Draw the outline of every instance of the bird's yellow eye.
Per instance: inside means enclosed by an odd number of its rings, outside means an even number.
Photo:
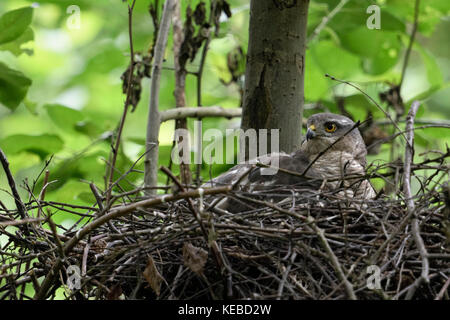
[[[325,126],[325,131],[331,133],[336,131],[337,127],[335,123],[333,123],[329,122],[331,123],[326,123]]]

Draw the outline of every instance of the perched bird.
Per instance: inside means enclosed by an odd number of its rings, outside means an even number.
[[[246,163],[238,164],[228,171],[205,183],[202,187],[207,187],[225,185],[234,185],[241,190],[252,193],[283,188],[295,187],[296,190],[317,190],[321,188],[330,191],[339,189],[342,196],[354,199],[373,199],[376,194],[369,181],[358,177],[365,175],[365,171],[367,150],[357,126],[352,120],[345,116],[329,113],[319,113],[311,116],[307,122],[306,138],[301,145],[300,149],[290,154],[282,153],[274,153],[260,156]],[[219,206],[223,209],[235,212],[244,209],[234,202],[226,199]],[[265,175],[262,171],[274,166],[279,169],[275,175]]]

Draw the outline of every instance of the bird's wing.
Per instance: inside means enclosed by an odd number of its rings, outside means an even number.
[[[248,190],[259,189],[281,185],[285,186],[303,184],[310,187],[317,187],[321,185],[317,175],[314,174],[314,170],[309,170],[307,176],[300,176],[309,163],[308,158],[303,154],[298,152],[293,154],[279,153],[274,153],[261,156],[246,163],[237,165],[226,172],[207,182],[201,187],[208,187],[224,185],[232,185],[237,183],[241,186]],[[257,166],[256,163],[260,163],[264,166]]]
[[[202,187],[211,187],[225,185],[233,185],[237,184],[238,188],[242,193],[226,197],[219,202],[215,207],[230,212],[239,212],[251,210],[255,208],[256,204],[241,197],[260,198],[266,201],[273,201],[277,202],[291,196],[294,189],[296,193],[300,190],[303,195],[307,195],[309,191],[318,190],[322,184],[322,180],[318,178],[314,178],[314,170],[309,170],[307,176],[301,176],[301,174],[307,166],[309,162],[307,157],[304,154],[298,153],[292,154],[278,153],[261,156],[248,163],[236,165],[228,171],[202,185]],[[271,167],[270,168],[281,168],[276,171],[267,170],[268,168],[255,165],[258,162]]]

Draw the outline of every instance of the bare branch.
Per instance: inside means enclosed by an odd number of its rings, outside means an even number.
[[[120,145],[121,137],[129,107],[131,97],[132,81],[135,64],[134,61],[133,32],[132,26],[133,24],[133,12],[136,1],[137,0],[133,0],[132,6],[128,6],[128,28],[130,51],[130,65],[128,77],[128,83],[126,91],[126,99],[122,116],[120,120],[119,126],[117,132],[115,144],[112,150],[112,157],[107,178],[107,182],[106,187],[107,190],[106,195],[106,202],[108,202],[110,198],[112,190],[108,188],[113,183],[114,170],[117,159],[118,152]]]
[[[186,83],[186,77],[187,73],[184,65],[180,64],[181,49],[184,42],[183,25],[181,15],[181,5],[180,0],[175,0],[175,7],[173,17],[173,48],[174,56],[175,78],[175,88],[174,93],[176,104],[176,108],[182,108],[186,107],[186,95],[185,91]],[[178,152],[180,155],[180,165],[179,163],[181,180],[186,185],[191,183],[191,173],[189,164],[184,162],[182,153],[187,151],[182,150],[181,145],[181,140],[189,146],[189,139],[188,135],[183,137],[178,137],[178,143],[175,147],[179,149]],[[180,129],[187,129],[187,118],[182,119],[177,119],[175,126],[175,130]],[[183,140],[187,139],[187,141]]]
[[[417,30],[418,24],[418,20],[420,8],[420,0],[416,0],[415,2],[414,21],[410,38],[407,50],[405,54],[405,56],[402,68],[401,79],[399,84],[399,88],[401,88],[405,76],[406,70],[408,64],[409,58],[413,43],[414,43],[415,35]]]
[[[160,112],[160,118],[161,122],[186,118],[193,118],[216,117],[222,117],[229,118],[240,117],[242,113],[242,109],[238,108],[234,108],[226,109],[219,106],[213,106],[209,107],[184,107],[183,109],[177,108],[167,110]]]
[[[350,0],[341,0],[338,4],[329,14],[324,17],[320,23],[315,29],[312,34],[307,40],[307,44],[308,43],[314,40],[328,23],[345,5]]]
[[[16,187],[14,179],[11,172],[9,168],[9,163],[5,154],[1,148],[0,149],[0,161],[2,164],[4,170],[7,177],[8,183],[10,187],[12,194],[14,198],[17,209],[21,218],[23,219],[27,218],[25,213],[26,209],[21,199]]]
[[[328,74],[325,74],[325,76],[335,81],[346,84],[354,88],[360,92],[372,102],[378,109],[384,113],[384,114],[390,121],[399,132],[402,132],[397,123],[393,120],[390,114],[386,111],[369,95],[360,88],[352,83],[348,81],[338,79]],[[405,139],[407,142],[406,136],[402,133],[402,135]]]
[[[415,282],[408,291],[406,298],[411,299],[415,292],[422,282],[429,283],[429,267],[428,254],[424,243],[420,233],[418,216],[412,196],[411,191],[411,166],[413,162],[414,150],[413,144],[414,142],[414,119],[420,105],[418,101],[414,101],[407,116],[406,125],[406,134],[408,143],[407,143],[405,151],[404,169],[403,178],[403,190],[408,213],[413,214],[413,218],[411,222],[411,229],[415,243],[419,250],[420,255],[422,259],[422,271],[421,275]]]
[[[166,48],[168,35],[171,23],[171,19],[175,4],[174,0],[167,0],[165,3],[155,48],[155,54],[151,80],[149,111],[148,117],[146,141],[146,151],[145,170],[144,182],[146,187],[154,187],[157,183],[157,174],[158,164],[157,164],[159,149],[159,143],[158,139],[159,134],[160,118],[158,107],[159,103],[159,95],[161,71],[164,57],[164,53]],[[157,190],[151,189],[147,189],[146,192],[149,195],[154,195]]]

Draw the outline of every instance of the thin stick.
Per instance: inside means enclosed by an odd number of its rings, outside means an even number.
[[[445,283],[438,294],[437,295],[435,299],[436,300],[441,300],[443,298],[444,294],[449,286],[450,284],[450,277],[448,278],[447,279]]]
[[[107,183],[106,203],[108,203],[111,196],[111,192],[112,190],[108,188],[113,182],[114,170],[115,165],[117,160],[118,150],[120,146],[122,132],[128,111],[131,95],[132,79],[134,71],[134,59],[133,36],[132,28],[133,16],[133,11],[136,1],[137,0],[133,0],[132,7],[128,6],[128,22],[130,50],[130,67],[128,77],[128,81],[126,93],[126,99],[124,108],[117,133],[115,144],[112,151],[112,159],[110,165],[109,175],[108,185]]]
[[[418,25],[418,21],[420,5],[420,0],[416,0],[415,3],[414,21],[410,38],[409,43],[405,56],[402,68],[401,79],[399,84],[399,88],[401,88],[405,76],[406,70],[408,64],[409,58],[417,29]]]
[[[328,15],[324,16],[322,20],[318,26],[314,30],[312,35],[307,39],[307,43],[308,43],[314,40],[333,17],[347,4],[349,0],[341,0],[338,4]]]
[[[45,197],[46,190],[48,186],[49,172],[49,170],[46,170],[44,178],[43,187],[40,193],[39,198],[39,202],[40,202],[44,201]],[[40,218],[42,213],[42,208],[43,207],[39,206],[38,211],[37,218]]]
[[[20,196],[16,188],[15,182],[11,172],[9,168],[9,163],[6,156],[1,148],[0,149],[0,161],[6,174],[8,182],[9,185],[13,196],[15,201],[16,207],[18,211],[21,218],[24,219],[26,218],[26,213],[25,215],[26,210],[25,206],[21,200]]]
[[[146,155],[144,181],[146,187],[153,187],[157,185],[157,176],[159,147],[158,143],[159,133],[160,119],[158,107],[159,103],[159,95],[161,71],[164,58],[164,53],[166,48],[168,35],[170,28],[172,15],[174,8],[174,0],[167,0],[165,3],[155,48],[155,54],[152,73],[150,98],[146,139]],[[146,190],[147,195],[153,195],[157,192],[151,188]]]
[[[221,255],[219,249],[215,240],[210,241],[210,237],[208,232],[205,227],[198,210],[195,209],[192,199],[188,197],[187,199],[190,211],[191,211],[195,219],[199,225],[202,233],[206,241],[213,251],[217,263],[222,273],[222,268],[224,267],[224,263]],[[160,169],[174,181],[174,182],[182,192],[185,192],[185,188],[180,182],[173,174],[170,170],[162,166]],[[198,191],[203,193],[203,189],[199,188]]]
[[[389,113],[382,108],[373,98],[357,86],[348,81],[338,79],[328,74],[325,74],[325,76],[335,81],[346,84],[354,88],[360,92],[370,100],[379,110],[383,112],[385,116],[389,119],[396,129],[400,132],[402,132],[398,125],[392,118]],[[404,136],[405,141],[407,141],[407,140],[406,136],[402,133],[403,138]]]
[[[102,200],[102,197],[99,191],[95,185],[94,183],[89,183],[90,187],[93,194],[96,199],[97,203],[99,207],[99,211],[102,212],[103,212],[104,208]]]
[[[180,6],[181,6],[180,0],[175,0],[175,7],[173,17],[173,50],[174,56],[175,78],[175,88],[174,93],[176,104],[176,108],[182,108],[186,107],[186,95],[185,91],[186,83],[186,72],[185,65],[180,65],[180,59],[181,49],[184,42],[184,37]],[[180,155],[180,165],[179,163],[181,181],[186,185],[190,184],[192,175],[191,175],[189,163],[184,163],[185,154],[181,155],[180,152],[188,152],[181,147],[181,140],[185,145],[189,145],[189,136],[182,136],[177,137],[178,143],[175,147]],[[180,129],[187,130],[187,118],[179,119],[175,122],[175,130]]]
[[[193,107],[175,108],[166,110],[160,112],[160,121],[163,122],[171,120],[175,120],[182,119],[190,117],[193,118],[216,117],[223,117],[228,118],[241,117],[242,113],[242,108],[232,108],[226,109],[222,107],[218,106],[211,106],[209,107]]]
[[[326,238],[322,229],[318,228],[314,221],[313,217],[308,217],[308,222],[311,222],[313,228],[319,238],[323,248],[324,248],[328,255],[328,257],[333,267],[337,273],[339,279],[344,285],[348,298],[352,300],[356,300],[357,299],[353,289],[353,285],[351,283],[346,277],[341,265],[338,259],[332,250]]]
[[[413,144],[414,140],[414,119],[420,105],[418,101],[414,101],[408,113],[406,124],[406,134],[408,142],[405,149],[404,171],[403,176],[403,190],[408,213],[413,215],[413,218],[411,222],[411,230],[416,245],[419,250],[420,255],[422,259],[422,270],[421,275],[414,283],[408,291],[406,299],[411,299],[415,292],[422,282],[429,283],[429,265],[428,254],[423,240],[420,234],[420,232],[418,216],[412,196],[411,191],[411,166],[413,162],[414,150]]]
[[[202,82],[203,72],[206,60],[207,54],[212,37],[212,30],[208,28],[208,35],[204,45],[202,51],[199,68],[196,74],[197,82],[197,103],[199,107],[202,107]],[[215,0],[211,0],[210,12],[209,21],[211,27],[213,23],[217,1]],[[200,184],[200,180],[201,164],[196,164],[196,184],[198,185]],[[198,151],[201,152],[201,150]]]

